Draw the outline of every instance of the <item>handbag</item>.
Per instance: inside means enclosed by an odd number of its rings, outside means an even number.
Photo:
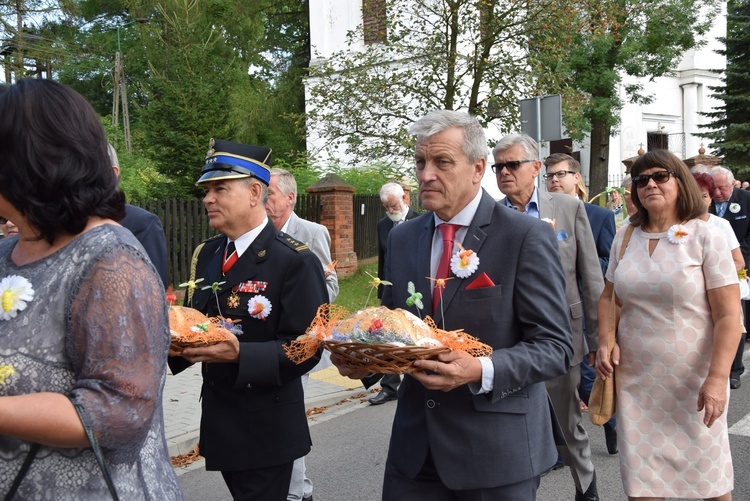
[[[101,470],[110,493],[114,501],[120,501],[106,465],[104,461],[104,457],[95,434],[82,417],[82,408],[81,404],[71,399],[71,401],[80,419],[100,469]],[[33,443],[18,473],[5,496],[3,500],[8,501],[12,500],[16,493],[29,468],[40,448],[40,444]]]
[[[589,399],[588,407],[589,409],[589,416],[593,424],[601,426],[608,422],[612,417],[616,409],[615,381],[616,371],[614,364],[612,376],[606,379],[596,378],[593,385]],[[608,357],[611,360],[612,351],[616,342],[617,319],[616,312],[616,295],[613,287],[612,292],[609,327],[607,336],[608,342]],[[626,230],[623,238],[623,242],[619,254],[618,263],[622,258],[635,226],[629,225]]]

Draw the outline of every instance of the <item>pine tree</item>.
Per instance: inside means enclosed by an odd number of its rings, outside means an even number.
[[[714,120],[705,126],[713,131],[703,134],[714,141],[709,145],[717,150],[711,152],[724,158],[723,164],[737,173],[750,172],[750,0],[729,0],[727,7],[727,37],[721,40],[725,44],[725,49],[715,51],[727,58],[726,70],[722,79],[724,86],[710,88],[717,93],[713,96],[724,103],[714,112],[704,114]]]

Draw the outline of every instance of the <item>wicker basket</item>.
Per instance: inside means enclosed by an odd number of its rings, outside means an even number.
[[[219,319],[210,319],[200,312],[191,308],[178,306],[172,306],[169,310],[169,320],[171,336],[171,340],[169,352],[170,356],[180,355],[185,347],[199,347],[212,345],[232,338],[232,334],[224,328],[219,327]],[[205,332],[196,332],[190,329],[197,324],[205,324],[209,329]]]
[[[433,359],[439,354],[450,351],[447,347],[396,346],[385,344],[366,344],[347,342],[325,341],[324,345],[330,352],[339,356],[353,369],[364,370],[380,374],[406,374],[420,370],[412,365],[415,360]]]

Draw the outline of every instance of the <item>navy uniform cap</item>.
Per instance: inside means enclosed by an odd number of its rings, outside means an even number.
[[[204,165],[201,171],[201,176],[195,185],[199,185],[208,181],[213,181],[254,177],[268,185],[270,181],[270,170],[272,161],[270,148],[243,144],[211,138]]]

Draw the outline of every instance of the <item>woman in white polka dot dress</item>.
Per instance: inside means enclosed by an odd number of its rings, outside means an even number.
[[[666,150],[655,150],[642,155],[632,167],[633,184],[632,199],[639,211],[630,218],[634,229],[622,260],[617,262],[625,228],[618,233],[612,247],[606,285],[599,303],[600,338],[596,364],[598,377],[612,377],[612,364],[617,366],[616,382],[618,443],[624,489],[629,498],[696,498],[730,500],[733,487],[733,470],[726,423],[730,369],[740,338],[740,303],[737,273],[725,237],[700,218],[706,211],[698,185],[683,162]],[[607,356],[607,339],[613,286],[620,306],[617,344],[610,360]]]

